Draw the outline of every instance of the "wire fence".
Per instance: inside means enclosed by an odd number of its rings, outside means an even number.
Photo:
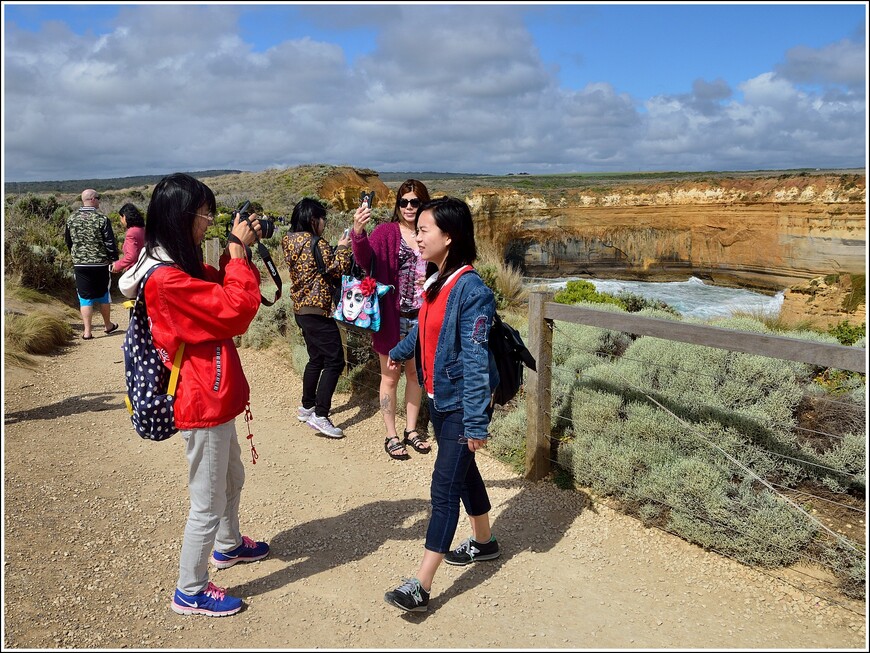
[[[767,338],[698,325],[678,325],[672,339],[666,321],[586,309],[548,304],[549,293],[534,293],[530,302],[529,347],[539,360],[539,374],[531,373],[525,400],[528,415],[526,441],[526,476],[536,479],[552,469],[563,470],[606,503],[611,501],[657,527],[687,538],[662,519],[649,518],[662,513],[679,513],[705,528],[714,529],[772,551],[779,549],[784,558],[835,571],[841,577],[831,583],[837,587],[856,568],[863,569],[862,585],[866,585],[865,519],[866,469],[863,459],[859,469],[829,453],[839,447],[843,451],[863,437],[867,425],[863,389],[858,400],[826,394],[825,388],[805,385],[800,396],[792,397],[789,413],[779,410],[761,416],[727,407],[729,402],[679,393],[695,386],[720,390],[734,371],[728,365],[738,365],[734,352],[801,363],[792,369],[811,375],[828,358],[833,369],[847,369],[865,385],[864,351],[813,342],[804,343],[775,336]],[[577,435],[593,434],[577,441],[596,444],[598,432],[587,423],[577,423],[571,415],[574,390],[581,393],[575,401],[585,401],[596,392],[618,397],[623,412],[632,404],[644,404],[669,419],[672,427],[715,464],[730,469],[733,488],[746,481],[765,491],[792,514],[795,524],[809,525],[815,534],[811,546],[786,547],[763,536],[758,524],[767,517],[761,508],[734,503],[735,514],[713,518],[705,511],[687,509],[684,498],[639,492],[631,475],[618,483],[619,471],[589,467],[593,465],[624,463],[617,457],[587,456],[574,445]],[[635,354],[634,342],[647,336],[646,355],[655,350],[649,344],[654,338],[688,356],[681,361],[670,355],[657,360]],[[716,441],[704,427],[704,421],[738,421],[743,439]],[[591,347],[572,330],[562,328],[562,320],[606,333]],[[770,469],[773,460],[800,471],[802,481],[790,484]],[[746,556],[730,553],[712,539],[695,543],[746,563]],[[750,394],[766,397],[778,389],[760,386],[737,400],[751,406]],[[845,492],[826,487],[817,480],[824,475],[851,489]],[[553,352],[558,344],[562,363],[554,363]],[[830,550],[838,550],[839,560],[832,563]],[[753,469],[758,460],[764,461],[759,474]],[[641,467],[654,463],[632,461]],[[715,355],[709,348],[727,351]],[[726,362],[720,368],[709,361]],[[561,454],[568,445],[568,460]],[[628,419],[622,413],[612,419]]]

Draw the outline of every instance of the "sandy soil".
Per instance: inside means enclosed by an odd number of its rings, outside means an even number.
[[[271,542],[273,554],[263,561],[211,573],[213,582],[246,599],[247,607],[236,616],[219,619],[178,616],[169,610],[187,508],[186,466],[180,437],[158,444],[137,438],[123,406],[123,331],[107,336],[97,329],[94,341],[76,340],[60,355],[41,358],[38,370],[6,369],[4,383],[4,648],[411,648],[600,649],[604,648],[861,649],[867,647],[865,605],[832,593],[824,577],[814,586],[811,571],[778,578],[709,553],[589,500],[587,494],[523,480],[501,463],[483,454],[480,465],[491,492],[493,527],[503,549],[502,558],[461,569],[444,565],[437,576],[428,614],[407,615],[383,602],[383,593],[417,570],[427,520],[429,480],[434,456],[416,455],[404,462],[390,460],[382,450],[382,422],[373,405],[336,396],[333,420],[349,434],[340,442],[321,438],[294,418],[301,381],[274,353],[243,350],[242,357],[254,392],[252,429],[259,460],[246,459],[247,480],[242,499],[243,533]],[[126,326],[124,312],[116,306],[113,314]],[[468,534],[463,522],[456,542]]]

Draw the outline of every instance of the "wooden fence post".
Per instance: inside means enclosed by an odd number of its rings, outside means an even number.
[[[526,380],[524,384],[527,421],[525,477],[536,482],[548,475],[550,471],[551,439],[552,422],[551,417],[551,389],[552,337],[553,321],[544,319],[544,303],[552,301],[553,292],[531,292],[528,309],[529,338],[529,349],[536,361],[537,372],[525,369]]]
[[[212,238],[204,241],[205,250],[203,259],[205,263],[215,268],[219,268],[220,248],[220,242],[218,238]]]

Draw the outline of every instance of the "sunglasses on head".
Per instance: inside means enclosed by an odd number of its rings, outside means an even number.
[[[403,199],[399,199],[398,204],[400,208],[405,208],[409,206],[409,204],[411,208],[418,208],[421,204],[421,200],[417,198],[409,199],[401,198]]]

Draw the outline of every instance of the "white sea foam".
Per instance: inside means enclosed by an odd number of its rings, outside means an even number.
[[[784,291],[778,292],[773,296],[742,289],[720,287],[707,284],[701,279],[693,277],[683,282],[649,282],[614,280],[584,279],[594,285],[597,291],[615,295],[625,291],[648,299],[663,301],[685,316],[702,319],[731,316],[737,310],[774,316],[779,313],[784,297]],[[530,281],[530,285],[556,290],[564,289],[569,281],[576,278],[562,278],[549,280],[536,279]]]

